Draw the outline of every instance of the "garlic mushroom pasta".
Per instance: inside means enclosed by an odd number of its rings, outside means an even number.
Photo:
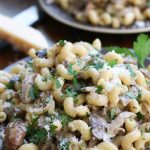
[[[10,72],[0,71],[0,138],[2,141],[4,150],[32,150],[118,150],[146,150],[150,143],[150,80],[141,70],[136,64],[130,64],[130,62],[125,62],[125,54],[119,54],[114,51],[109,52],[104,55],[101,52],[101,41],[97,38],[92,44],[85,42],[79,42],[73,43],[62,40],[57,43],[48,49],[41,50],[37,51],[33,49],[29,52],[30,60],[20,62],[11,69]],[[108,14],[103,15],[109,19]],[[63,4],[65,8],[68,5]],[[108,23],[110,21],[104,20]]]
[[[73,0],[52,0],[61,7],[67,12],[71,14],[79,21],[83,23],[89,23],[93,25],[111,27],[117,29],[117,28],[126,27],[130,26],[134,24],[135,27],[141,27],[140,24],[145,21],[145,25],[144,28],[146,26],[146,22],[150,20],[150,13],[149,0],[79,0],[81,1]]]

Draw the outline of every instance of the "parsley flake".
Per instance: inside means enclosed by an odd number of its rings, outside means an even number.
[[[143,115],[139,112],[137,113],[136,113],[138,120],[144,120],[144,115]]]
[[[108,64],[109,66],[114,67],[117,63],[118,65],[118,60],[116,59],[109,61]]]
[[[60,46],[64,46],[66,43],[66,41],[65,40],[61,40],[58,42]]]
[[[50,133],[52,136],[55,135],[56,131],[56,127],[57,128],[54,124],[51,124],[50,127]]]
[[[68,87],[67,89],[66,87],[65,93],[66,91],[66,96],[69,97],[76,97],[78,94],[73,87]]]
[[[103,89],[104,88],[100,85],[98,85],[97,88],[96,93],[100,94]]]
[[[135,77],[136,75],[130,64],[126,64],[126,67],[129,71],[131,75],[131,77]]]
[[[112,108],[112,109],[108,111],[108,117],[111,121],[112,120],[115,118],[116,114],[116,108]]]
[[[60,145],[60,149],[63,150],[69,150],[70,148],[70,141],[67,141],[69,140],[65,138],[63,139],[62,139],[59,145]]]
[[[57,79],[55,79],[55,81],[57,89],[61,87],[61,84],[59,80]]]
[[[67,126],[70,121],[71,123],[72,119],[72,118],[67,115],[67,114],[62,112],[62,113],[59,114],[59,120],[60,120],[63,127]]]
[[[30,98],[32,99],[30,100],[34,100],[38,98],[39,94],[39,90],[36,84],[33,84],[30,88],[28,93]]]
[[[68,67],[68,73],[73,76],[73,84],[75,87],[79,85],[77,77],[78,73],[77,71],[73,70],[73,64],[69,64]]]

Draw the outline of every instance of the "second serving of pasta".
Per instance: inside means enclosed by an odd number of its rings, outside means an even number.
[[[27,61],[23,61],[14,66],[10,72],[0,71],[0,149],[9,150],[82,150],[144,150],[150,148],[150,79],[147,75],[149,69],[141,69],[131,61],[126,61],[126,57],[113,51],[109,52],[104,55],[101,54],[101,41],[97,38],[92,44],[85,42],[79,42],[73,43],[62,40],[49,49],[37,51],[32,48],[29,53],[31,58]]]
[[[114,28],[118,28],[131,26],[139,28],[149,26],[148,20],[150,20],[150,1],[148,0],[52,0],[57,3],[66,11],[71,14],[73,14],[78,21],[86,23],[90,23],[93,25],[105,26]]]

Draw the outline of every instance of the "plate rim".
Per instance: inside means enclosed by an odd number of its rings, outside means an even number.
[[[57,20],[57,21],[69,26],[75,28],[82,30],[98,33],[114,34],[135,34],[145,32],[150,32],[150,27],[146,27],[137,29],[112,29],[100,27],[94,27],[93,29],[93,26],[89,26],[82,24],[78,22],[74,22],[76,23],[67,20],[63,18],[63,19],[56,14],[51,12],[49,8],[47,8],[49,7],[45,5],[45,0],[39,0],[39,3],[42,9],[50,16],[54,19]]]

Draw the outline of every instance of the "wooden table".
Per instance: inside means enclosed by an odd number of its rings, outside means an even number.
[[[73,42],[76,41],[80,41],[80,40],[92,42],[96,37],[100,38],[102,40],[103,46],[116,45],[127,47],[132,47],[132,44],[135,39],[136,39],[137,35],[117,35],[99,34],[91,33],[71,28],[60,23],[47,16],[43,22],[37,26],[35,27],[42,31],[50,43],[51,44],[56,42],[60,40],[60,39],[64,39],[69,40]],[[0,13],[2,13],[11,17],[15,15],[24,9],[34,4],[36,5],[37,4],[37,0],[4,0],[6,1],[0,0]],[[0,69],[2,69],[8,65],[24,57],[26,57],[26,55],[21,52],[20,52],[11,46],[9,46],[4,49],[0,49]]]

